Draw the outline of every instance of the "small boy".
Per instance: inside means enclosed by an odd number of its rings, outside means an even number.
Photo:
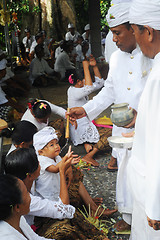
[[[54,128],[48,126],[44,128],[40,131],[35,134],[34,133],[33,141],[33,145],[36,151],[41,168],[40,175],[38,179],[36,181],[36,194],[41,197],[56,201],[58,201],[60,193],[60,186],[61,172],[59,172],[59,165],[63,162],[69,161],[68,162],[65,174],[66,175],[62,177],[66,177],[67,171],[71,166],[71,161],[73,158],[70,146],[68,152],[62,159],[59,155],[60,151],[60,147],[58,143],[58,138]],[[52,174],[55,173],[57,174]]]

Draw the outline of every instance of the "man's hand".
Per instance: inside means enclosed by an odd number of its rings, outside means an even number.
[[[135,131],[133,131],[129,133],[122,133],[122,136],[125,137],[134,137],[135,133]]]
[[[137,111],[135,109],[132,109],[133,110],[134,117],[133,120],[128,125],[124,126],[124,128],[133,128],[135,126],[136,118],[137,117]],[[131,108],[130,108],[131,109]]]
[[[82,118],[86,116],[86,113],[83,107],[73,107],[75,108],[70,108],[69,113],[66,113],[66,117],[68,114],[70,118],[70,121],[76,121],[74,120]]]
[[[155,230],[160,230],[160,221],[150,219],[148,216],[147,218],[149,226],[153,228]]]

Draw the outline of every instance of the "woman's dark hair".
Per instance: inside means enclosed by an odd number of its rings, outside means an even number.
[[[82,81],[84,77],[84,76],[83,72],[79,72],[74,69],[72,69],[72,72],[68,78],[69,83],[73,85],[75,85],[77,82],[77,80],[81,80]]]
[[[32,109],[32,111],[35,117],[39,119],[41,119],[51,114],[51,109],[50,105],[46,102],[44,101],[40,101],[37,99],[29,99],[28,103],[29,109]]]
[[[31,142],[33,140],[33,136],[37,131],[37,129],[35,125],[28,121],[24,120],[14,124],[16,123],[12,123],[8,125],[8,128],[3,129],[1,133],[1,136],[4,136],[10,138],[11,136],[13,144],[17,144],[18,145],[23,142]]]
[[[22,194],[20,188],[20,186],[18,180],[15,176],[9,175],[4,175],[0,174],[0,220],[5,220],[9,218],[12,214],[13,208],[16,204],[21,204],[22,202]]]
[[[6,174],[10,174],[15,176],[23,180],[27,177],[27,174],[32,173],[33,173],[37,170],[39,163],[34,149],[19,148],[21,149],[17,149],[9,154],[10,155],[7,155],[4,161],[4,170]]]
[[[65,41],[67,40],[63,40],[63,41],[60,46],[61,46],[62,49],[67,52],[70,51],[70,46],[73,46],[73,41],[71,40]]]

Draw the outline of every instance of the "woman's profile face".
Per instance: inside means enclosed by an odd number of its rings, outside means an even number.
[[[30,206],[31,198],[29,192],[28,192],[26,187],[22,180],[18,179],[19,185],[21,191],[22,197],[22,202],[23,203],[19,204],[18,205],[20,212],[19,211],[20,215],[24,215],[28,214],[30,210]]]

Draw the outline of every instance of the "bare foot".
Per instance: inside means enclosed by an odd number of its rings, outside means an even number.
[[[114,229],[115,227],[118,232],[127,231],[131,229],[131,226],[128,224],[127,224],[123,219],[119,221],[114,225]]]
[[[93,148],[91,144],[85,143],[84,146],[87,153],[89,153]]]
[[[103,202],[103,198],[95,197],[96,198],[92,198],[94,202],[97,206],[101,205]]]
[[[89,157],[86,155],[81,159],[84,161],[91,164],[91,165],[95,166],[99,166],[99,163],[95,160],[93,158]]]
[[[118,169],[117,163],[117,159],[112,156],[111,155],[111,159],[109,163],[108,164],[107,170],[110,171],[117,171]]]
[[[106,216],[109,217],[113,215],[114,213],[118,211],[117,209],[109,210],[105,210],[102,208],[101,207],[98,211],[98,215],[97,213],[98,216],[103,212],[102,216]]]

